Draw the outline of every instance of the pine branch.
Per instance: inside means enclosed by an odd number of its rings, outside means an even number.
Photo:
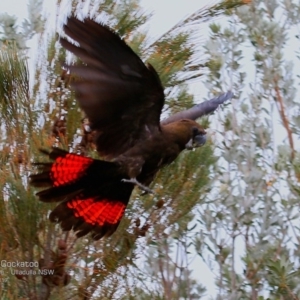
[[[153,47],[156,43],[164,39],[176,31],[184,28],[188,26],[192,26],[211,21],[215,18],[226,13],[228,10],[240,7],[240,6],[251,3],[251,0],[223,0],[222,2],[215,4],[210,7],[203,7],[196,11],[186,18],[180,21],[149,46],[148,49]]]

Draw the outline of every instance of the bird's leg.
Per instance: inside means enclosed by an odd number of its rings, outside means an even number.
[[[139,186],[140,189],[147,193],[154,194],[154,192],[149,188],[138,181],[137,180],[136,178],[132,178],[130,179],[122,179],[122,182],[131,183],[135,184],[135,185]]]

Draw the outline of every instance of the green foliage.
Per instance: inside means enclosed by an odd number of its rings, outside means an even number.
[[[299,133],[298,127],[293,123],[293,111],[299,111],[299,102],[296,96],[295,76],[293,73],[292,64],[285,55],[291,30],[291,25],[296,19],[289,20],[290,13],[281,9],[278,1],[254,1],[251,5],[242,7],[236,11],[236,15],[231,18],[226,28],[218,24],[211,25],[211,38],[205,46],[210,61],[206,64],[210,71],[207,84],[211,90],[220,91],[224,87],[220,83],[228,82],[233,90],[237,91],[237,99],[224,118],[224,127],[218,134],[220,159],[215,174],[215,190],[209,196],[210,201],[199,209],[199,227],[204,228],[201,235],[195,239],[195,243],[202,258],[209,262],[211,257],[214,261],[211,266],[217,273],[218,299],[269,299],[299,299],[299,283],[297,279],[299,270],[298,247],[299,233],[299,187],[298,167],[299,163],[299,146],[292,132]],[[288,140],[279,139],[280,126]],[[278,22],[278,14],[286,16]],[[237,267],[241,262],[243,267]]]
[[[7,129],[10,127],[15,127],[18,122],[18,116],[25,113],[29,120],[30,118],[30,107],[28,102],[29,94],[29,85],[28,83],[29,79],[28,68],[26,63],[18,54],[17,49],[14,46],[10,47],[2,47],[0,54],[0,92],[1,110],[1,114],[5,123]],[[12,98],[15,101],[11,101]]]
[[[11,261],[39,262],[39,266],[29,270],[57,268],[63,266],[56,285],[45,284],[47,279],[40,275],[15,276],[6,269],[0,275],[9,279],[9,285],[1,285],[2,299],[31,298],[48,299],[199,299],[205,293],[205,289],[192,274],[192,258],[197,251],[203,256],[203,249],[209,248],[220,265],[232,259],[231,247],[214,241],[214,234],[218,227],[213,221],[225,222],[224,226],[236,234],[237,224],[232,226],[231,217],[238,213],[240,218],[234,220],[246,229],[252,226],[254,199],[244,207],[236,208],[234,204],[240,200],[234,193],[240,186],[233,180],[224,181],[220,195],[212,202],[207,196],[211,189],[212,177],[216,178],[215,159],[211,140],[206,146],[180,156],[172,165],[161,171],[152,185],[155,195],[140,195],[139,190],[134,194],[118,230],[112,237],[94,243],[88,236],[77,240],[73,232],[63,233],[60,228],[47,220],[47,215],[53,205],[38,202],[27,182],[28,175],[32,170],[31,161],[40,161],[44,159],[38,152],[38,148],[48,148],[54,145],[84,152],[77,143],[83,136],[80,120],[83,116],[69,88],[70,76],[60,68],[67,55],[53,35],[48,41],[45,33],[40,40],[47,40],[47,53],[38,53],[33,89],[29,92],[28,69],[24,54],[17,50],[25,48],[26,40],[42,30],[40,14],[40,2],[30,1],[30,22],[24,22],[20,33],[12,16],[0,17],[0,23],[5,30],[2,39],[6,45],[0,53],[0,114],[3,121],[1,127],[1,175],[0,186],[3,192],[0,201],[0,250],[1,258]],[[151,17],[141,10],[138,0],[119,1],[91,1],[91,10],[96,14],[106,12],[108,21],[144,59],[152,63],[159,73],[165,86],[167,99],[166,112],[173,112],[190,107],[193,103],[193,96],[188,92],[186,83],[189,79],[199,77],[202,73],[196,50],[191,44],[193,36],[184,27],[226,13],[230,7],[241,5],[242,1],[224,1],[205,10],[200,10],[177,25],[176,31],[166,33],[149,47],[148,35],[140,28]],[[225,60],[218,61],[220,44],[216,44],[214,55],[205,65],[211,70],[208,87],[214,92],[221,90],[221,80],[224,75]],[[257,157],[251,158],[252,152],[238,147],[238,142],[230,138],[225,141],[234,146],[239,158],[239,168],[243,168],[242,157],[247,156],[248,164],[259,165],[262,153],[257,152]],[[268,135],[257,118],[252,115],[244,118],[245,123],[254,120],[253,130],[260,130],[245,137],[252,150],[259,147],[250,142],[253,137]],[[248,182],[252,192],[261,187],[265,170],[260,165],[253,170],[245,169],[253,173]],[[241,32],[237,42],[235,34],[228,30],[223,34],[222,27],[212,26],[213,32],[224,41],[234,43],[238,47],[244,37]],[[227,67],[235,71],[234,87],[244,84],[244,75],[239,69],[240,64],[232,60]],[[285,293],[292,284],[291,275],[294,269],[286,262],[285,274],[279,272],[274,284],[279,284],[281,276],[286,275]],[[232,270],[225,265],[221,274],[228,284]],[[221,154],[229,164],[235,156],[224,148]],[[272,212],[270,200],[265,211],[262,206],[258,206],[262,216],[268,211]],[[227,122],[229,132],[237,121],[235,116]],[[203,237],[199,237],[198,224],[200,210]],[[232,55],[238,62],[242,55],[237,49]],[[78,1],[72,1],[70,9],[76,13]],[[231,53],[232,45],[223,47],[221,52]],[[97,155],[91,145],[86,152],[92,156]],[[225,293],[225,284],[219,280],[220,290]],[[269,261],[266,270],[278,267]],[[241,132],[247,134],[246,125],[235,136]],[[224,193],[230,189],[232,184],[232,195]],[[249,257],[249,263],[256,262],[253,257]],[[67,257],[67,261],[61,262],[62,257]],[[218,175],[225,171],[221,167]],[[272,142],[266,141],[265,148]],[[273,219],[272,224],[280,221]]]
[[[18,27],[16,23],[18,19],[14,16],[11,16],[6,13],[0,13],[0,28],[2,28],[0,38],[0,46],[9,44],[14,43],[19,50],[23,50],[27,48],[26,45],[26,41],[33,37],[35,34],[43,32],[43,25],[44,21],[43,21],[41,16],[42,4],[42,0],[30,0],[28,4],[28,19],[23,20],[22,27],[22,31],[18,31]]]
[[[192,49],[187,44],[189,36],[186,34],[181,34],[181,33],[175,36],[166,37],[162,40],[156,43],[154,47],[155,52],[150,56],[148,60],[155,68],[160,75],[161,80],[163,85],[166,87],[175,85],[176,83],[174,82],[176,77],[180,71],[183,71],[184,67],[190,58],[193,53]]]
[[[27,181],[28,171],[30,167],[30,154],[34,146],[34,141],[36,137],[33,127],[33,123],[36,119],[36,115],[32,108],[32,103],[29,93],[28,71],[27,64],[22,55],[13,47],[6,47],[1,49],[0,58],[0,73],[1,79],[0,94],[1,106],[0,113],[2,121],[1,134],[1,179],[0,184],[2,192],[2,196],[0,200],[1,225],[0,233],[1,259],[5,261],[38,262],[40,255],[40,242],[38,237],[41,222],[46,219],[47,209],[37,202],[32,190],[28,188]],[[41,283],[41,278],[37,279],[33,276],[24,276],[23,280],[26,281],[26,290],[24,290],[24,283],[11,272],[18,269],[1,266],[2,289],[3,295],[9,299],[21,298],[33,292]],[[32,266],[26,269],[29,272],[33,270]],[[5,277],[9,284],[5,285]]]

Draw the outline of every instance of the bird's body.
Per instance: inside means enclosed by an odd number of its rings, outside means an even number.
[[[205,142],[205,132],[195,120],[195,110],[191,119],[187,113],[184,119],[179,118],[160,124],[161,111],[164,104],[164,91],[158,75],[151,65],[146,66],[125,42],[109,28],[90,19],[80,21],[74,17],[69,17],[64,28],[65,33],[80,45],[76,46],[63,37],[61,43],[63,47],[72,52],[82,60],[83,64],[74,66],[67,66],[68,70],[77,76],[72,85],[76,95],[76,99],[88,118],[92,129],[96,133],[95,142],[98,153],[105,160],[96,160],[55,148],[48,154],[50,159],[55,160],[51,163],[38,163],[41,169],[40,173],[31,175],[31,182],[34,186],[50,188],[37,193],[42,202],[61,202],[50,215],[50,221],[59,222],[64,230],[75,230],[78,237],[91,232],[93,238],[98,239],[115,231],[123,215],[135,184],[147,191],[158,170],[174,161],[182,150],[202,146]],[[210,102],[213,107],[225,101],[226,97],[217,104]],[[203,113],[216,109],[209,107]]]
[[[145,140],[136,144],[114,160],[119,163],[130,178],[139,177],[139,181],[148,185],[152,181],[153,177],[159,169],[164,166],[169,164],[175,160],[182,150],[183,151],[190,140],[193,139],[196,133],[203,136],[203,144],[204,142],[205,131],[201,128],[199,124],[191,120],[181,120],[174,123],[162,126],[160,131],[155,134],[151,135]]]

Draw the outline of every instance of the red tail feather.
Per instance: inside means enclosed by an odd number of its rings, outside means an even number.
[[[116,229],[124,213],[132,191],[134,187],[132,183],[125,183],[121,180],[128,177],[120,172],[119,166],[113,162],[97,160],[66,152],[62,150],[54,148],[52,152],[48,153],[50,158],[54,159],[53,164],[45,163],[39,163],[38,166],[42,169],[40,173],[31,175],[31,184],[35,186],[51,186],[47,189],[39,192],[37,194],[41,201],[51,202],[56,201],[63,201],[53,211],[50,215],[50,220],[54,222],[59,222],[64,230],[71,230],[72,228],[77,231],[76,235],[79,237],[91,232],[94,239],[98,239],[103,236],[112,234]]]
[[[68,202],[67,205],[68,208],[73,209],[75,217],[83,217],[84,221],[90,224],[95,225],[102,226],[106,223],[111,224],[117,224],[121,219],[124,213],[126,206],[124,203],[117,201],[113,201],[106,199],[99,201],[92,198],[83,200],[73,200]]]
[[[52,165],[50,173],[51,178],[54,186],[59,186],[63,185],[68,184],[77,180],[84,175],[84,173],[88,167],[93,163],[93,159],[86,157],[81,156],[74,154],[69,153],[63,157],[58,157]]]

